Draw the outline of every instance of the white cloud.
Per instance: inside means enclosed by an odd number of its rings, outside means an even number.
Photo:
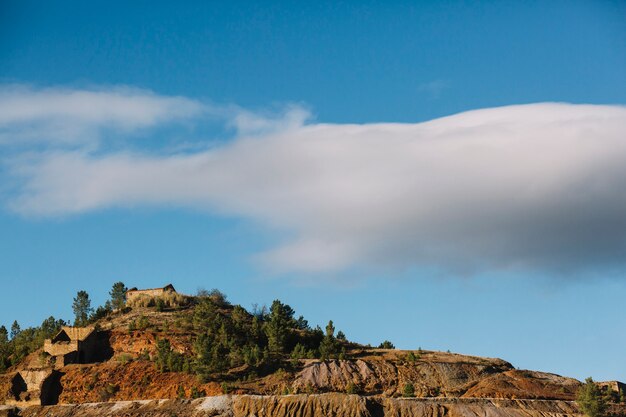
[[[182,97],[169,97],[159,96],[149,91],[125,87],[117,87],[104,89],[36,88],[25,85],[0,86],[0,145],[22,146],[37,143],[53,143],[57,145],[77,145],[92,144],[100,138],[100,134],[106,130],[120,131],[126,134],[137,130],[200,116],[208,110],[207,106],[197,101]]]
[[[624,107],[546,103],[478,110],[417,124],[301,124],[305,113],[293,109],[285,116],[293,120],[254,137],[241,137],[212,150],[156,157],[128,152],[95,156],[85,151],[58,151],[13,164],[12,172],[22,178],[20,194],[11,201],[11,208],[28,216],[68,215],[107,208],[146,205],[192,207],[215,213],[242,216],[291,235],[292,239],[260,256],[272,267],[288,271],[336,271],[356,265],[395,266],[423,265],[456,270],[474,270],[515,267],[569,271],[600,265],[623,265],[626,260],[626,111]],[[254,131],[266,131],[263,119],[243,122]]]

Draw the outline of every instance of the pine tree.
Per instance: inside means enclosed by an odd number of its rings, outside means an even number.
[[[10,351],[8,332],[5,326],[0,326],[0,373],[5,372],[10,363],[9,361]]]
[[[337,353],[338,348],[336,340],[334,337],[334,333],[335,329],[332,320],[330,320],[326,327],[326,332],[324,337],[321,343],[319,348],[321,360],[329,359],[333,355]]]
[[[114,283],[110,292],[109,293],[110,297],[111,305],[113,309],[122,309],[125,305],[127,288],[123,282]]]
[[[601,391],[590,376],[581,387],[578,392],[576,400],[580,408],[587,417],[601,417],[604,413],[606,409],[606,404]]]
[[[77,296],[74,298],[72,308],[75,315],[75,319],[74,326],[84,326],[88,323],[90,315],[92,311],[91,304],[88,293],[82,290],[77,292]]]
[[[326,331],[326,336],[329,337],[334,337],[334,334],[335,328],[332,320],[330,320],[327,325],[325,329]]]
[[[274,300],[270,309],[269,320],[266,326],[266,332],[268,339],[269,348],[272,353],[282,353],[286,350],[287,342],[290,332],[290,328],[294,326],[294,318],[293,320],[294,311],[291,307],[283,303],[278,300]]]
[[[21,330],[20,326],[17,321],[16,319],[12,324],[10,334],[12,340],[16,338],[21,332]]]

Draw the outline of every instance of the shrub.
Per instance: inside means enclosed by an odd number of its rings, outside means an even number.
[[[607,402],[611,403],[612,402],[616,402],[616,401],[618,398],[618,393],[617,393],[614,391],[612,389],[608,384],[606,387],[605,397]]]
[[[135,323],[134,321],[134,327],[138,330],[145,330],[149,327],[150,323],[147,317],[142,315],[142,317],[141,315]]]
[[[200,398],[206,396],[206,395],[205,391],[201,390],[194,386],[191,390],[191,398],[194,399]]]
[[[185,360],[182,354],[171,349],[171,345],[168,339],[159,339],[157,342],[157,349],[156,364],[158,369],[162,372],[180,372],[184,370]]]
[[[174,292],[167,292],[157,298],[146,294],[141,294],[126,302],[127,306],[135,308],[140,307],[147,308],[157,306],[157,302],[162,308],[177,308],[189,305],[190,301],[190,298],[182,294]]]
[[[306,358],[307,353],[305,347],[301,343],[297,343],[292,352],[291,353],[291,358],[293,361],[295,365],[299,359],[303,359]]]
[[[132,358],[129,354],[123,353],[124,354],[120,354],[117,358],[117,360],[120,364],[124,365],[131,361],[132,359]]]
[[[349,382],[346,387],[346,393],[349,394],[356,394],[358,391],[356,384],[353,383],[355,382]]]
[[[226,382],[222,382],[221,387],[223,394],[228,394],[232,392],[235,388],[232,384]]]
[[[415,390],[414,385],[410,382],[409,382],[405,384],[403,390],[403,396],[406,397],[414,397],[415,395]]]
[[[216,305],[220,307],[224,307],[229,305],[226,295],[217,289],[213,288],[210,292],[209,290],[207,297]]]
[[[386,340],[385,339],[378,347],[378,348],[383,349],[395,349],[395,347],[390,341]]]

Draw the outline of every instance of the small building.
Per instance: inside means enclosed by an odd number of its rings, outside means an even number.
[[[141,290],[134,288],[129,289],[126,293],[126,303],[130,302],[134,299],[143,296],[154,298],[162,297],[164,295],[168,293],[176,293],[175,287],[171,284],[169,284],[161,288],[145,289]]]
[[[626,384],[623,383],[619,381],[604,381],[602,382],[596,382],[597,385],[601,388],[605,390],[608,388],[610,388],[612,392],[616,393],[617,394],[622,393],[626,396]]]
[[[11,377],[9,391],[6,396],[5,404],[23,407],[38,405],[50,405],[57,404],[59,396],[62,390],[60,382],[61,372],[49,369],[35,369],[31,370],[22,370],[16,373]]]
[[[44,340],[44,351],[55,358],[55,367],[60,368],[68,364],[75,363],[88,363],[97,357],[97,333],[94,326],[82,327],[75,327],[65,326],[51,339]]]

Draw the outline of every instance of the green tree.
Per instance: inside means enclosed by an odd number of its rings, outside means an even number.
[[[6,370],[10,364],[9,357],[11,352],[10,351],[11,345],[10,347],[9,341],[8,332],[5,326],[0,326],[0,374],[6,371]]]
[[[582,412],[589,417],[599,417],[603,416],[606,410],[606,403],[601,391],[591,377],[588,377],[578,391],[576,400]]]
[[[330,320],[327,325],[325,329],[326,331],[326,336],[329,337],[334,337],[335,328],[332,320]]]
[[[16,319],[11,326],[11,331],[10,335],[12,340],[16,338],[21,333],[21,329],[19,324]]]
[[[123,281],[114,283],[110,292],[109,293],[110,297],[111,305],[113,309],[120,309],[124,308],[126,300],[126,293],[128,290]]]
[[[321,343],[319,348],[320,354],[320,358],[323,360],[329,359],[331,356],[336,354],[338,350],[338,344],[334,336],[335,327],[331,319],[324,330],[326,330],[325,335]]]
[[[291,307],[283,303],[278,300],[274,300],[270,309],[269,320],[266,326],[266,332],[268,340],[269,348],[272,353],[282,353],[286,350],[288,338],[290,334],[291,329],[294,325],[294,318],[293,320],[294,311]]]
[[[66,325],[65,321],[61,319],[56,319],[52,316],[48,317],[50,318],[45,319],[42,323],[40,327],[41,339],[48,339],[52,337],[58,333],[61,329],[61,327]]]
[[[611,386],[607,385],[606,388],[605,396],[606,402],[610,403],[615,401],[617,397],[617,393],[612,390]]]
[[[77,292],[77,296],[74,298],[72,307],[75,317],[74,326],[83,326],[89,323],[89,318],[91,311],[92,313],[91,302],[88,293],[82,290]]]
[[[215,288],[208,292],[208,293],[207,297],[215,304],[220,307],[224,307],[229,305],[228,301],[227,300],[227,296],[222,292]]]
[[[104,306],[100,306],[90,315],[89,319],[89,323],[93,323],[107,316],[112,312],[112,308],[111,303],[108,299]]]
[[[378,347],[378,348],[383,349],[395,349],[395,347],[390,341],[386,340],[385,339]]]
[[[296,327],[301,330],[310,330],[310,327],[308,322],[301,314],[296,321]]]

